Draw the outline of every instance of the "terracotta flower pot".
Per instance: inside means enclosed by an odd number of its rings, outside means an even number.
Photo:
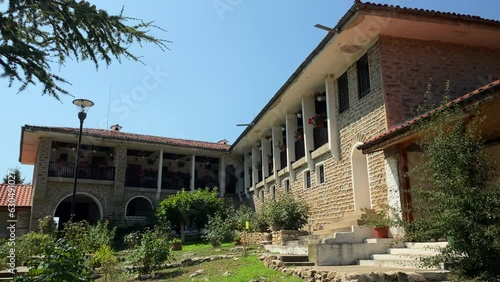
[[[375,235],[376,238],[388,238],[389,232],[389,227],[374,227]]]
[[[173,251],[177,251],[182,250],[182,244],[180,243],[173,243],[172,245],[172,249]]]

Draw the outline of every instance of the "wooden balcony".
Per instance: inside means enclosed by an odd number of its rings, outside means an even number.
[[[115,167],[90,165],[83,163],[78,167],[78,178],[81,179],[104,180],[113,181],[115,174]],[[74,172],[75,164],[67,163],[49,162],[48,176],[51,177],[74,178]]]

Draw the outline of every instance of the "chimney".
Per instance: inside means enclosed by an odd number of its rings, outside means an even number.
[[[111,132],[112,131],[120,132],[121,128],[123,127],[118,124],[115,125],[112,125],[110,128]]]
[[[228,144],[228,140],[224,139],[222,140],[221,140],[216,143],[221,144],[227,145]]]

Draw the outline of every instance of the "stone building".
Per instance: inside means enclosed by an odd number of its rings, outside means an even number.
[[[383,204],[401,208],[412,198],[401,194],[402,186],[409,186],[409,180],[402,177],[409,170],[408,157],[416,152],[406,135],[399,135],[407,122],[417,119],[416,108],[423,103],[426,91],[431,90],[435,101],[440,101],[446,91],[454,98],[463,97],[454,102],[472,106],[472,101],[487,101],[491,125],[487,127],[491,153],[500,155],[495,140],[499,137],[493,125],[500,119],[495,114],[498,82],[486,87],[488,91],[472,91],[500,78],[500,39],[500,22],[471,16],[367,3],[356,1],[334,28],[330,29],[325,37],[271,99],[233,144],[182,140],[133,134],[110,130],[87,129],[84,133],[84,153],[82,175],[78,188],[80,205],[88,218],[114,218],[125,225],[147,213],[152,204],[184,187],[219,186],[221,195],[234,194],[257,209],[284,193],[291,193],[311,206],[309,229],[336,229],[356,224],[363,208],[378,208]],[[35,165],[32,224],[48,213],[65,217],[72,184],[73,152],[77,129],[33,126],[23,126],[21,146],[21,163]],[[217,176],[205,177],[216,166]],[[486,107],[484,102],[475,108]],[[177,179],[170,173],[178,173]]]
[[[11,237],[11,232],[17,236],[27,233],[29,230],[31,210],[32,186],[30,185],[18,184],[12,185],[4,184],[0,184],[0,238],[6,238]]]

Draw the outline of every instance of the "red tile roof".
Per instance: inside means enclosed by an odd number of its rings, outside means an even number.
[[[10,186],[7,184],[0,184],[0,207],[6,207],[9,203],[9,188],[13,187],[15,195],[15,207],[31,207],[32,185],[16,185]]]
[[[83,136],[103,137],[121,140],[134,141],[165,145],[169,145],[183,147],[221,151],[228,151],[231,146],[222,142],[216,142],[218,143],[190,140],[155,136],[138,134],[129,133],[118,131],[99,129],[83,128]],[[30,125],[24,125],[23,130],[54,132],[70,134],[78,134],[79,130],[78,128],[62,127],[34,126]]]
[[[409,130],[413,124],[424,119],[433,114],[444,109],[457,104],[463,103],[473,98],[483,94],[489,93],[496,88],[500,88],[500,80],[496,80],[491,83],[473,91],[458,98],[452,101],[433,110],[422,115],[416,117],[397,126],[393,127],[388,131],[370,139],[363,144],[357,147],[360,149],[366,149],[370,147],[394,136]]]

